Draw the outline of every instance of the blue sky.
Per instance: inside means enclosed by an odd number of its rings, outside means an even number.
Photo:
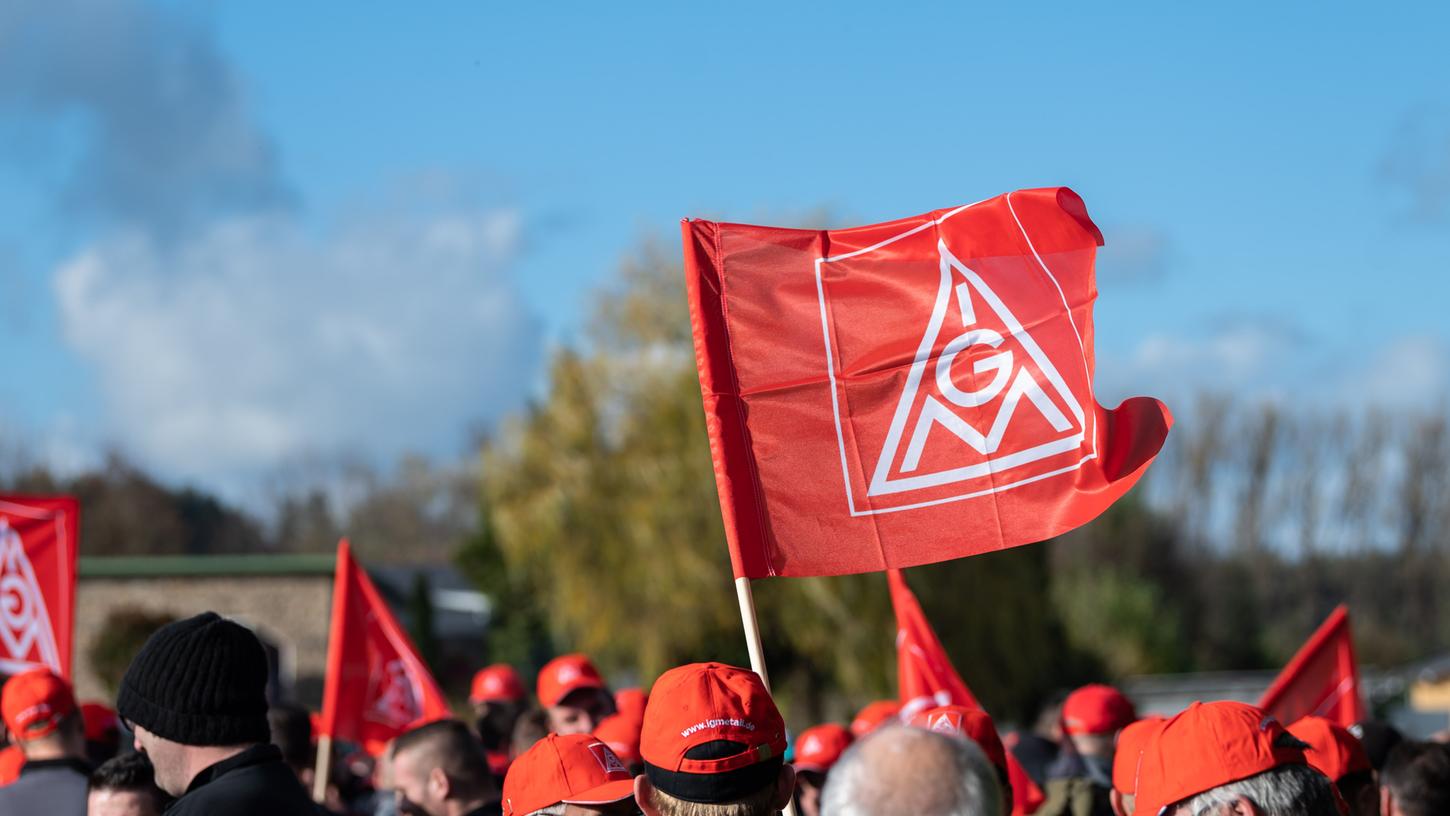
[[[0,16],[0,75],[0,431],[63,465],[115,444],[168,477],[238,492],[283,461],[342,452],[385,463],[405,450],[456,456],[470,428],[496,421],[528,396],[550,347],[580,341],[580,321],[621,257],[646,234],[673,242],[681,216],[766,220],[826,209],[840,226],[896,218],[1024,187],[1069,184],[1082,195],[1106,235],[1097,315],[1100,398],[1110,404],[1132,392],[1172,397],[1204,387],[1337,406],[1372,398],[1413,410],[1441,407],[1450,379],[1450,65],[1450,7],[1428,3],[1371,9],[1337,4],[1114,4],[1111,12],[1081,4],[617,4],[196,4],[115,1],[96,4],[22,2]]]

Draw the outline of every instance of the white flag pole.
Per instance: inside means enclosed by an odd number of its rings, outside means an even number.
[[[328,735],[322,735],[319,740],[315,767],[312,793],[315,802],[323,804],[326,800],[328,781],[331,769],[332,737]]]
[[[771,692],[771,686],[764,658],[763,649],[753,598],[753,594],[749,578],[741,577],[735,579],[738,600],[752,669],[761,679],[767,691]],[[783,810],[784,816],[796,816],[793,797]]]

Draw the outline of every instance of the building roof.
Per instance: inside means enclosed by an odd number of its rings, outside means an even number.
[[[311,575],[330,576],[334,573],[335,554],[281,554],[177,555],[159,556],[84,556],[78,560],[78,576],[82,578],[170,577]]]

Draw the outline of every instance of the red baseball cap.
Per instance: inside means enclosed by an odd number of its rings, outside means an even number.
[[[594,736],[607,744],[626,765],[633,765],[640,761],[640,744],[642,725],[642,712],[638,713],[621,712],[604,718],[594,730]]]
[[[868,704],[860,710],[850,725],[850,729],[854,737],[859,738],[881,726],[888,720],[897,716],[901,709],[901,703],[894,700],[880,700]]]
[[[849,729],[834,723],[828,723],[809,728],[800,733],[796,741],[793,765],[797,770],[827,773],[854,739]]]
[[[614,693],[616,712],[623,715],[631,715],[641,719],[648,700],[648,694],[641,688],[627,688],[619,690]]]
[[[537,742],[513,762],[504,780],[502,809],[504,816],[522,816],[561,803],[585,805],[609,804],[631,798],[634,791],[633,777],[621,761],[604,742],[589,734],[551,735]]]
[[[1133,795],[1136,791],[1139,760],[1148,741],[1166,723],[1166,718],[1159,716],[1151,716],[1135,721],[1122,728],[1117,737],[1112,770],[1112,785],[1120,794]]]
[[[1007,770],[1006,752],[993,722],[988,714],[982,710],[958,705],[949,705],[928,709],[917,714],[909,721],[911,726],[973,742],[977,744],[994,767],[1006,778]]]
[[[11,734],[22,740],[32,740],[46,736],[55,731],[64,719],[77,710],[76,700],[68,683],[43,666],[25,671],[10,678],[0,692],[0,714]]]
[[[1156,816],[1175,803],[1217,787],[1286,765],[1306,763],[1303,743],[1258,708],[1242,703],[1222,701],[1209,703],[1194,703],[1183,712],[1163,723],[1156,734],[1151,735],[1141,755],[1136,787],[1137,798],[1135,812],[1144,816]]]
[[[1063,703],[1062,718],[1065,732],[1069,734],[1108,734],[1116,731],[1137,719],[1133,704],[1120,692],[1111,686],[1096,684],[1082,687],[1071,693]]]
[[[85,702],[79,706],[84,724],[85,740],[92,742],[104,742],[119,736],[119,721],[115,711],[102,703],[94,702]]]
[[[569,694],[577,690],[589,688],[607,690],[604,680],[590,660],[583,654],[575,653],[557,657],[546,664],[540,671],[537,681],[537,694],[540,704],[546,708],[556,706]]]
[[[655,787],[674,797],[698,803],[732,802],[756,792],[776,780],[787,744],[784,721],[759,676],[749,670],[716,663],[695,663],[669,670],[656,681],[644,715],[640,748],[647,775]]]
[[[525,699],[526,693],[518,675],[512,667],[506,664],[493,664],[478,671],[473,677],[469,699],[471,703],[478,703],[498,701],[519,701]]]
[[[1314,716],[1307,716],[1288,726],[1287,730],[1294,736],[1308,744],[1305,754],[1308,764],[1336,783],[1346,776],[1358,772],[1371,771],[1372,767],[1362,743],[1345,728],[1325,718]]]

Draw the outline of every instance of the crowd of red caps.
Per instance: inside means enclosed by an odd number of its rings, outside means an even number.
[[[681,666],[659,677],[649,695],[637,688],[613,693],[589,659],[574,653],[550,661],[538,674],[535,710],[517,672],[505,665],[489,666],[475,676],[470,695],[490,772],[503,780],[496,808],[471,813],[536,814],[770,814],[792,802],[804,816],[834,816],[822,793],[832,782],[832,771],[864,743],[896,729],[917,729],[974,746],[999,788],[998,810],[981,816],[1036,812],[1045,816],[1194,816],[1229,814],[1237,816],[1450,816],[1450,754],[1420,752],[1383,780],[1360,739],[1338,724],[1313,716],[1284,727],[1253,706],[1234,702],[1195,703],[1173,717],[1138,717],[1130,700],[1110,686],[1084,686],[1062,703],[1054,754],[1048,762],[1028,758],[1019,733],[1005,743],[985,711],[961,706],[928,707],[904,719],[901,705],[889,700],[869,703],[847,727],[829,722],[803,730],[790,746],[783,718],[757,674],[715,662]],[[0,710],[11,742],[0,755],[0,814],[21,769],[50,763],[24,752],[81,713],[87,753],[99,760],[118,751],[121,731],[114,711],[96,702],[78,706],[68,684],[43,668],[11,677],[0,693]],[[1306,783],[1293,809],[1240,784],[1287,770]],[[1029,766],[1047,796],[1023,805],[1023,778],[1014,778],[1013,767]],[[532,713],[539,719],[536,732],[519,740]],[[83,782],[69,794],[86,801]],[[409,814],[449,815],[415,808]]]

